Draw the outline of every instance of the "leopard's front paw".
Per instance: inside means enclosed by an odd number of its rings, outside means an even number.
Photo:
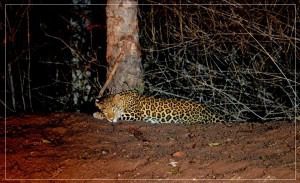
[[[94,114],[93,112],[93,117],[97,119],[103,120],[106,119],[106,118],[103,113],[99,112],[95,112]]]

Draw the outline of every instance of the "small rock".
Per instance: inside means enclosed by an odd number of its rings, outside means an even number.
[[[173,157],[181,158],[186,156],[186,154],[185,153],[181,151],[178,151],[172,154]]]
[[[42,139],[42,143],[47,144],[51,144],[51,142],[50,141],[46,139]]]
[[[104,150],[103,149],[101,153],[103,154],[101,155],[107,155],[108,153],[108,151]]]
[[[211,147],[213,147],[221,145],[221,143],[217,142],[214,142],[207,144]]]
[[[177,162],[172,159],[171,159],[169,163],[169,165],[171,165],[173,167],[177,167],[178,162]]]

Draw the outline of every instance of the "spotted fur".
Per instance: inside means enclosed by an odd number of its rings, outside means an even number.
[[[102,98],[96,100],[96,105],[101,112],[93,114],[95,118],[104,119],[104,118],[111,122],[117,122],[118,120],[135,121],[143,121],[153,123],[182,123],[186,124],[201,123],[213,123],[223,121],[208,109],[205,105],[190,101],[183,100],[177,99],[171,99],[157,98],[150,96],[146,96],[140,95],[135,92],[128,91]]]

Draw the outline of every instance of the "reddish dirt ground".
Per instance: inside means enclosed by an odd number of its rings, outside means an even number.
[[[8,117],[7,122],[7,156],[6,179],[13,179],[133,179],[137,180],[144,179],[269,179],[295,179],[295,149],[299,153],[299,148],[295,148],[295,132],[294,123],[285,121],[263,123],[235,123],[228,126],[221,124],[197,125],[189,126],[174,124],[149,124],[141,122],[121,122],[114,126],[107,122],[95,119],[90,115],[78,113],[57,113],[46,115],[26,115],[22,117]],[[4,135],[4,130],[1,130],[1,175],[4,178]],[[300,128],[296,128],[298,134]],[[298,144],[299,136],[296,139]]]

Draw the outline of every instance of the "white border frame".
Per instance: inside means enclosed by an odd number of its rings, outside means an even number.
[[[7,72],[6,68],[7,50],[6,46],[7,42],[6,31],[7,10],[6,6],[82,6],[80,5],[89,6],[106,6],[107,4],[49,4],[11,4],[7,3],[9,4],[5,4],[5,14],[4,18],[5,38],[5,66],[4,64],[5,69],[4,74],[5,72],[5,97],[4,95],[5,103],[5,110],[4,114],[5,122],[5,128],[4,126],[5,132],[5,168],[4,179],[5,181],[28,180],[42,180],[46,181],[55,180],[59,181],[63,180],[76,181],[91,180],[95,181],[100,180],[115,180],[120,181],[124,180],[133,181],[140,181],[142,180],[147,181],[151,180],[162,181],[178,180],[185,181],[202,181],[200,180],[207,181],[251,181],[249,180],[256,181],[292,181],[297,180],[297,141],[296,137],[297,133],[297,121],[296,117],[297,113],[297,95],[296,91],[297,87],[297,78],[296,76],[297,72],[296,63],[297,39],[296,35],[297,29],[297,5],[295,4],[264,4],[199,4],[201,3],[189,4],[184,3],[182,4],[137,4],[132,5],[141,5],[158,6],[162,5],[169,6],[183,5],[200,6],[198,5],[206,6],[210,5],[218,6],[222,5],[223,6],[252,6],[268,6],[272,5],[279,6],[294,6],[295,10],[295,16],[294,21],[295,33],[294,37],[295,45],[294,51],[295,57],[295,64],[294,62],[295,70],[295,100],[294,113],[295,111],[294,128],[295,126],[294,133],[294,150],[295,148],[294,156],[295,160],[294,164],[295,172],[294,179],[236,179],[106,179],[97,178],[91,179],[48,179],[50,178],[42,179],[16,179],[18,178],[10,179],[7,178],[7,166],[6,147],[7,149],[6,133],[7,129],[6,120],[7,115],[6,110],[6,103],[7,97],[6,93],[7,85],[6,76]],[[120,5],[118,4],[108,4],[110,5]]]

